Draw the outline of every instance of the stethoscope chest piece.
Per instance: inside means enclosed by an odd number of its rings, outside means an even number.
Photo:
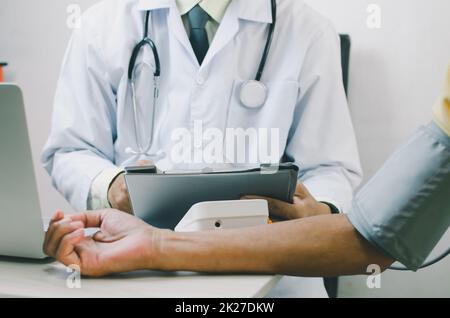
[[[244,106],[251,109],[257,109],[263,107],[267,99],[268,93],[268,89],[266,85],[260,81],[250,80],[243,83],[241,87],[240,94],[240,100],[243,105]]]

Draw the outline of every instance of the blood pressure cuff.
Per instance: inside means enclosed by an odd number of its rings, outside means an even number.
[[[352,208],[348,216],[353,225],[363,237],[391,257],[405,265],[408,269],[416,271],[424,262],[450,225],[450,137],[437,126],[433,123],[418,130],[405,145],[394,154],[356,196]]]

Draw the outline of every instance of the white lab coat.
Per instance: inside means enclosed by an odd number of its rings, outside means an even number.
[[[56,92],[51,134],[43,154],[43,161],[56,187],[77,210],[85,210],[92,180],[108,167],[129,165],[138,159],[126,152],[127,147],[137,148],[132,119],[133,113],[127,81],[127,70],[132,49],[142,38],[144,31],[144,12],[151,10],[150,34],[157,46],[161,60],[162,72],[156,120],[156,135],[152,149],[170,153],[173,142],[170,132],[180,127],[191,129],[195,121],[201,120],[204,127],[278,128],[282,158],[297,162],[301,168],[300,179],[317,199],[332,203],[346,211],[350,205],[353,190],[361,180],[361,171],[355,138],[342,82],[339,37],[329,22],[299,0],[279,0],[277,25],[270,53],[262,79],[269,87],[268,99],[264,107],[258,110],[249,110],[241,106],[238,96],[238,89],[244,80],[254,79],[267,35],[267,24],[272,21],[270,0],[232,0],[201,67],[198,63],[191,46],[174,0],[107,0],[96,5],[83,14],[81,28],[74,31],[63,64]],[[142,103],[140,111],[145,120],[152,102]],[[142,62],[152,65],[153,58],[148,51]],[[145,136],[149,135],[149,127],[139,127]],[[166,159],[159,164],[170,166]],[[153,83],[147,83],[151,93]]]

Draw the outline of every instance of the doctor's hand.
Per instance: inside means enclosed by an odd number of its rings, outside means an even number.
[[[153,261],[157,256],[159,235],[162,231],[154,228],[135,217],[119,211],[110,209],[88,212],[65,217],[62,212],[57,212],[53,218],[46,234],[43,250],[47,255],[55,258],[66,266],[77,265],[80,269],[82,275],[96,277],[114,273],[124,272],[155,267]],[[101,228],[93,237],[84,236],[84,228]]]
[[[108,191],[108,200],[112,208],[131,214],[132,212],[128,191],[125,180],[125,175],[122,173],[116,177],[113,181]]]
[[[123,173],[119,174],[112,182],[108,191],[108,200],[112,208],[131,214],[132,214],[131,204],[129,199],[129,195],[125,180],[125,177]],[[142,160],[137,163],[138,166],[146,166],[153,165],[151,161]]]
[[[267,200],[269,207],[270,215],[278,217],[287,220],[291,220],[308,217],[321,215],[332,214],[329,206],[316,200],[309,192],[303,184],[298,183],[294,197],[294,201],[292,204],[272,198],[249,195],[243,197],[242,199],[262,199]]]

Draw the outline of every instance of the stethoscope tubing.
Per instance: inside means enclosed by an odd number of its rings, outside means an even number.
[[[269,31],[268,36],[262,57],[258,69],[255,79],[255,81],[261,81],[264,70],[267,62],[268,56],[270,52],[271,46],[273,41],[273,37],[275,30],[277,18],[277,7],[276,0],[271,0],[272,12],[272,22],[269,28]]]

